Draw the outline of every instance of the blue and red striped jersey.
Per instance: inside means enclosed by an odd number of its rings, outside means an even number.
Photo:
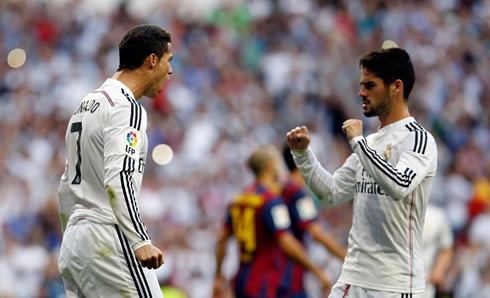
[[[298,184],[290,180],[284,184],[281,196],[288,209],[291,220],[291,228],[295,237],[301,242],[304,243],[304,235],[306,230],[311,223],[317,220],[317,211],[314,203],[311,197],[308,196]],[[300,265],[286,256],[284,266],[283,273],[281,277],[279,292],[279,297],[293,297],[297,298],[306,297],[306,294],[303,283],[303,279],[305,271]]]
[[[233,236],[237,239],[240,251],[240,266],[234,281],[235,296],[239,298],[244,297],[257,297],[272,298],[277,297],[277,293],[281,276],[280,270],[283,268],[285,255],[280,249],[277,240],[278,236],[289,229],[290,221],[287,208],[278,197],[261,185],[253,184],[243,193],[237,196],[229,206],[225,228],[232,232]]]

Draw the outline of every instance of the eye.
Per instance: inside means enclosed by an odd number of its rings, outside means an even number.
[[[367,90],[371,90],[374,86],[375,88],[375,84],[371,82],[368,82],[364,84],[364,86]]]

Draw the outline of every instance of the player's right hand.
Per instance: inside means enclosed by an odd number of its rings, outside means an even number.
[[[147,268],[150,269],[156,269],[160,267],[164,262],[163,255],[160,249],[150,244],[148,244],[138,248],[135,252],[135,254],[137,258],[140,262],[142,266]]]
[[[331,285],[327,277],[325,275],[325,277],[321,279],[322,285],[322,292],[324,297],[328,297],[331,291]]]
[[[289,131],[286,136],[287,142],[291,150],[305,150],[309,147],[310,140],[306,126],[300,126],[302,127],[297,127]]]
[[[331,289],[331,284],[325,273],[319,268],[317,267],[316,266],[312,272],[319,280],[322,284],[322,291],[325,297],[327,297]]]

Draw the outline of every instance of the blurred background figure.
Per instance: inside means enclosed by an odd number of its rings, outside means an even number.
[[[385,39],[393,40],[410,53],[418,76],[410,102],[410,110],[418,121],[435,136],[439,151],[438,173],[430,200],[443,209],[450,223],[454,239],[454,264],[449,267],[446,292],[460,298],[478,294],[483,298],[490,285],[488,237],[488,205],[490,201],[490,78],[490,2],[482,0],[453,1],[304,0],[301,5],[289,0],[108,0],[1,0],[0,5],[0,190],[0,296],[29,297],[63,297],[60,277],[55,274],[61,237],[55,196],[66,156],[63,143],[66,125],[82,96],[101,85],[117,66],[118,58],[114,45],[129,28],[139,23],[153,23],[168,29],[174,42],[173,78],[155,100],[141,99],[149,118],[147,133],[150,153],[157,144],[166,143],[174,150],[170,166],[160,166],[148,158],[141,193],[140,211],[156,245],[166,252],[166,263],[157,271],[161,285],[181,288],[189,297],[206,298],[212,294],[215,244],[228,202],[235,192],[254,181],[244,165],[251,148],[263,144],[282,146],[285,132],[298,125],[314,126],[318,158],[329,171],[338,168],[350,152],[340,128],[345,119],[362,117],[367,133],[377,128],[377,122],[363,119],[357,94],[359,83],[357,63],[361,54],[379,48]],[[344,246],[351,220],[351,205],[331,209],[319,208],[318,220]],[[312,245],[314,259],[324,262],[334,280],[339,271],[320,246]],[[238,268],[236,246],[224,264],[224,276],[232,276]]]
[[[327,292],[331,285],[322,270],[311,263],[303,246],[293,233],[288,207],[280,197],[279,172],[280,161],[274,147],[268,147],[264,146],[254,150],[249,159],[247,165],[257,179],[252,184],[234,198],[228,209],[223,230],[217,244],[216,259],[217,264],[214,297],[228,297],[224,286],[226,282],[222,274],[222,264],[227,251],[227,241],[233,237],[238,242],[240,266],[237,273],[233,280],[233,290],[235,298],[259,297],[263,298],[286,297],[305,297],[305,293],[301,289],[294,289],[302,284],[302,279],[297,280],[295,266],[288,261],[288,257],[305,271],[312,271],[322,284]]]
[[[282,187],[281,198],[288,209],[291,222],[291,229],[294,236],[305,246],[306,236],[319,243],[342,262],[347,252],[346,248],[339,243],[336,239],[326,232],[318,221],[318,214],[316,205],[313,197],[306,192],[306,185],[300,171],[296,166],[289,147],[286,143],[282,152],[289,174]],[[281,281],[279,292],[282,297],[308,297],[304,284],[306,270],[293,260],[289,259]]]
[[[444,210],[430,203],[427,207],[425,217],[424,227],[422,236],[424,257],[425,275],[427,281],[425,291],[425,297],[430,298],[435,297],[437,289],[442,292],[449,267],[452,263],[453,253],[453,236],[449,222],[444,212]]]

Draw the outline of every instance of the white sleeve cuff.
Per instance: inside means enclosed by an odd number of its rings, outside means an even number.
[[[140,248],[146,245],[151,244],[151,240],[146,240],[138,242],[132,246],[133,251],[135,251]]]
[[[349,144],[352,149],[353,151],[354,149],[354,148],[358,141],[364,138],[363,136],[357,136],[353,138],[349,141]]]

